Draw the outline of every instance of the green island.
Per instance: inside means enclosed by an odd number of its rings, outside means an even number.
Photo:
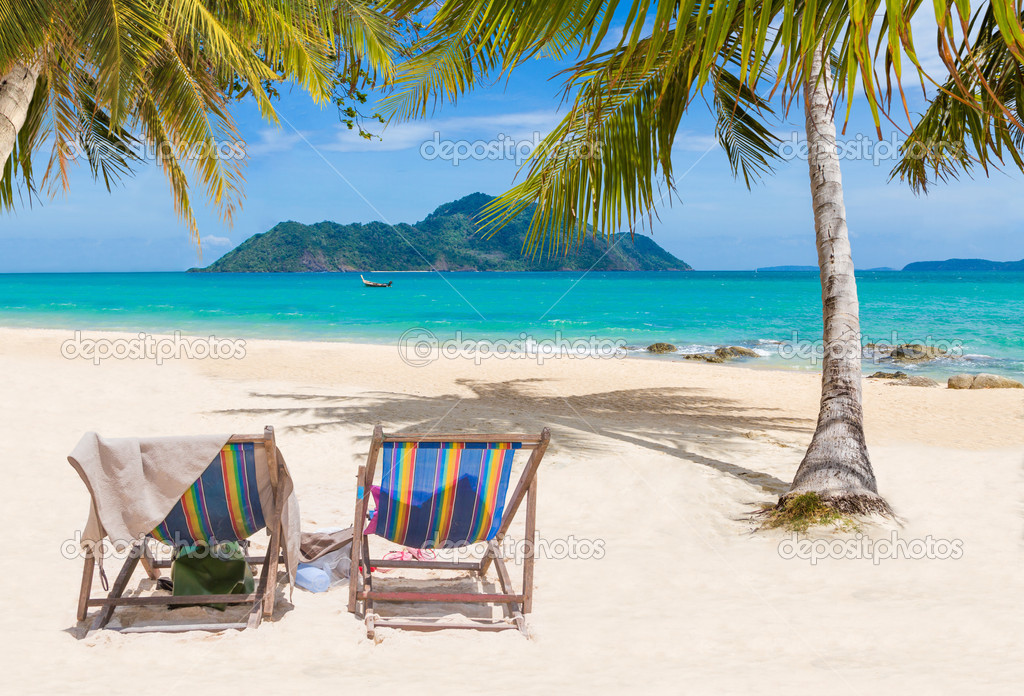
[[[391,225],[380,222],[341,224],[329,221],[308,225],[291,221],[279,223],[267,232],[254,235],[205,268],[191,268],[188,272],[283,272],[426,271],[434,269],[444,271],[646,271],[693,270],[689,265],[663,249],[649,237],[640,234],[609,238],[591,235],[569,255],[544,253],[531,256],[521,253],[535,206],[529,207],[508,225],[488,238],[476,231],[475,218],[494,198],[482,193],[474,193],[439,207],[423,220],[413,225],[402,223]]]

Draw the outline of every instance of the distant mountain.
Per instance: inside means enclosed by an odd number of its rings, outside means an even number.
[[[800,272],[811,271],[818,272],[819,270],[818,266],[783,265],[783,266],[762,267],[755,269],[758,272]]]
[[[205,269],[193,268],[189,272],[324,272],[347,271],[417,271],[434,269],[449,271],[544,271],[567,270],[626,271],[649,270],[692,270],[690,266],[663,249],[650,238],[642,235],[616,237],[610,241],[590,236],[567,255],[523,256],[522,249],[534,208],[530,207],[490,238],[481,237],[475,230],[474,219],[493,197],[480,193],[476,193],[441,206],[419,223],[391,225],[380,222],[344,224],[326,221],[310,225],[289,221],[280,223],[267,232],[252,236]]]
[[[811,266],[785,265],[783,266],[761,267],[754,270],[757,272],[819,272],[819,266]],[[856,269],[857,272],[866,271],[896,271],[897,269],[886,267],[875,267],[877,268],[860,269]]]
[[[904,267],[902,271],[1024,271],[1024,260],[1012,262],[1000,262],[982,259],[950,259],[943,261],[912,262]]]

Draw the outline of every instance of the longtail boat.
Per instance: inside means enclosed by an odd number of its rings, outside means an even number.
[[[360,277],[364,285],[368,287],[391,287],[392,283],[390,280],[388,283],[380,283],[369,281],[367,281],[361,274]]]

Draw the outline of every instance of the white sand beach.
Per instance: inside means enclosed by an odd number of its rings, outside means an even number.
[[[376,693],[633,693],[747,694],[773,690],[838,694],[897,693],[1018,693],[1022,679],[1024,511],[1024,390],[951,391],[865,382],[866,431],[880,490],[905,523],[864,529],[873,539],[942,540],[963,550],[958,558],[804,559],[780,555],[781,532],[754,533],[747,515],[786,489],[813,431],[820,382],[817,374],[640,359],[442,361],[416,368],[405,365],[393,346],[248,340],[241,360],[108,360],[99,365],[60,356],[71,331],[0,329],[1,450],[6,494],[0,509],[6,559],[0,587],[5,694],[254,691],[327,695],[371,690]],[[86,520],[89,494],[65,458],[86,430],[113,437],[256,431],[273,424],[297,488],[304,529],[351,525],[356,474],[376,422],[389,431],[552,432],[551,446],[538,479],[540,538],[600,541],[601,558],[538,558],[530,641],[518,633],[381,631],[379,645],[366,639],[363,624],[347,612],[345,587],[322,594],[286,591],[273,620],[245,632],[126,635],[104,630],[83,638],[74,618],[82,561],[65,559],[61,549]],[[822,532],[818,538],[854,539]]]

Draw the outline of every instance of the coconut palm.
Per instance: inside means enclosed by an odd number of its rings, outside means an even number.
[[[488,73],[507,72],[533,56],[580,57],[564,74],[571,109],[533,155],[523,180],[489,206],[480,224],[489,232],[503,226],[530,204],[537,203],[527,250],[567,251],[592,228],[603,235],[632,229],[646,222],[673,189],[672,146],[684,113],[710,88],[718,138],[736,174],[747,182],[770,173],[777,151],[771,129],[770,95],[778,90],[785,109],[802,96],[822,293],[824,353],[820,410],[814,437],[781,505],[795,495],[812,492],[842,513],[892,513],[879,493],[864,438],[861,398],[861,345],[858,303],[835,138],[835,105],[845,98],[848,112],[859,87],[878,127],[894,104],[906,105],[901,85],[903,60],[960,110],[959,120],[950,125],[941,106],[925,115],[926,130],[914,133],[923,140],[969,127],[976,150],[999,157],[1011,145],[1020,147],[1020,68],[1024,39],[1020,18],[1007,0],[994,0],[971,16],[968,2],[935,3],[940,53],[951,78],[936,81],[920,67],[909,23],[922,4],[888,1],[876,17],[880,4],[858,0],[836,3],[801,0],[739,0],[727,3],[668,1],[569,0],[489,2],[482,0],[450,0],[437,9],[415,55],[400,69],[388,108],[394,119],[417,117],[471,89]],[[964,167],[969,159],[932,149],[932,158],[904,164],[895,173],[927,180],[929,167],[937,174]],[[415,0],[391,0],[386,7],[398,17],[425,11],[431,3]],[[989,42],[972,45],[979,16],[986,18]],[[1002,56],[1003,72],[986,68],[994,50]],[[883,93],[874,70],[883,61],[887,87]],[[623,27],[617,42],[610,27],[621,22]],[[897,102],[889,86],[899,86]]]
[[[232,99],[252,98],[267,121],[277,122],[273,102],[276,84],[287,80],[303,87],[318,103],[330,99],[340,79],[355,79],[390,70],[395,40],[389,20],[374,10],[372,0],[0,0],[0,160],[4,165],[0,187],[0,207],[12,207],[19,186],[30,196],[42,187],[67,187],[69,148],[81,150],[93,174],[109,185],[141,162],[139,147],[149,147],[163,169],[173,194],[175,211],[199,242],[190,194],[189,175],[202,187],[211,203],[227,222],[241,201],[243,153],[216,145],[240,140],[228,107]],[[48,136],[52,144],[43,177],[35,177],[33,162]]]

